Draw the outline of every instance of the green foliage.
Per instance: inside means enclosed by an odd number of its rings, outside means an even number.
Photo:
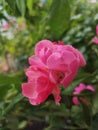
[[[25,15],[26,7],[26,0],[20,0],[22,1],[16,0],[12,1],[10,0],[6,0],[6,1],[12,10],[13,12],[14,10],[14,14],[18,14],[20,11],[20,13],[23,17]]]
[[[3,110],[1,117],[5,116],[8,112],[12,110],[13,106],[21,100],[23,99],[23,98],[22,94],[17,94],[19,95],[16,95],[12,101],[11,100],[11,104],[10,102],[9,104],[6,108],[5,110],[4,108],[4,112]]]
[[[50,9],[49,20],[49,24],[51,31],[52,35],[53,33],[54,38],[60,39],[59,38],[64,32],[64,30],[65,32],[67,28],[68,29],[69,24],[70,20],[69,22],[70,18],[70,10],[71,12],[70,6],[70,2],[72,1],[66,0],[57,0],[59,1],[55,0],[54,0]]]
[[[26,15],[25,14],[26,6],[25,0],[21,0],[20,2],[20,0],[16,0],[17,7],[19,10],[22,16]]]
[[[97,130],[98,128],[98,115],[97,113],[93,120],[92,124],[89,130]]]

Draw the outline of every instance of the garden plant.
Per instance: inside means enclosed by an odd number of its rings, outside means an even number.
[[[96,0],[28,0],[0,0],[0,130],[98,130],[98,1]]]

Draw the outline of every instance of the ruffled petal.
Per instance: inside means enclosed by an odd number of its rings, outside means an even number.
[[[32,97],[36,98],[37,94],[37,92],[35,92],[34,88],[33,83],[23,83],[22,86],[22,93],[25,97],[30,98],[34,98]]]

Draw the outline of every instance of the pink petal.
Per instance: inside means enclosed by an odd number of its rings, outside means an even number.
[[[67,50],[71,51],[76,57],[79,63],[79,66],[85,66],[86,64],[85,58],[84,57],[81,52],[76,49],[70,45],[67,45],[65,46]]]
[[[98,24],[96,27],[96,34],[98,37]]]
[[[49,94],[46,93],[48,92],[41,92],[43,93],[39,93],[39,95],[35,98],[33,98],[29,99],[30,103],[30,104],[34,105],[38,105],[42,103],[48,98]]]
[[[59,103],[61,99],[60,92],[60,88],[57,86],[55,86],[52,93],[53,93],[55,100],[56,104],[60,104]]]
[[[80,85],[76,87],[73,93],[75,94],[79,94],[84,90],[86,90],[86,85],[82,83],[80,83]]]
[[[82,53],[78,51],[79,55],[79,61],[80,59],[79,64],[81,66],[85,66],[86,65],[86,61]]]
[[[41,102],[39,100],[35,99],[31,99],[33,98],[29,99],[29,101],[31,105],[35,105],[35,106],[40,104]]]
[[[87,85],[87,89],[93,92],[95,92],[95,88],[93,86],[89,85]]]
[[[46,91],[47,91],[47,94],[50,94],[52,91],[54,87],[54,84],[50,82],[50,81],[47,77],[47,79],[44,77],[39,77],[37,80],[36,92],[37,91],[40,93]]]
[[[33,105],[38,105],[44,102],[52,92],[50,89],[49,91],[47,90],[45,91],[41,91],[36,98],[33,98],[29,99],[30,103]],[[43,89],[42,88],[42,90],[43,90]]]
[[[47,40],[43,40],[41,41],[36,44],[35,51],[35,55],[39,57],[45,64],[47,60],[47,59],[51,54],[53,49],[53,45],[51,41]]]
[[[68,87],[69,85],[75,77],[78,70],[78,64],[77,59],[75,62],[74,60],[71,64],[69,70],[70,68],[70,73],[66,74],[65,72],[65,76],[64,79],[60,82],[62,83],[64,87]]]
[[[98,44],[98,38],[95,37],[93,40],[94,43],[97,44]]]
[[[34,88],[33,83],[23,83],[22,86],[22,93],[25,97],[30,98],[36,97],[37,95],[38,94],[34,92]]]
[[[71,61],[72,63],[75,58],[74,55],[70,52],[68,51],[66,51],[61,54],[56,52],[54,53],[49,57],[47,61],[47,65],[49,68],[49,69],[53,70],[64,71],[68,71],[68,65],[71,64]]]
[[[75,105],[79,105],[79,101],[77,97],[73,97],[72,100]]]
[[[47,67],[45,65],[41,60],[41,59],[34,55],[35,56],[31,56],[29,59],[30,66],[31,65],[38,67]]]

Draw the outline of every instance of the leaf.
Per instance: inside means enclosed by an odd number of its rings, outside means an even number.
[[[83,110],[83,114],[84,120],[88,127],[91,123],[91,115],[92,117],[91,113],[92,114],[90,106],[88,106],[84,104],[81,102],[81,105]]]
[[[15,4],[16,4],[15,0],[6,0],[6,1],[12,10],[13,9],[15,12]]]
[[[93,98],[93,100],[92,111],[94,115],[98,112],[98,94],[96,89],[96,92]]]
[[[17,84],[21,83],[21,82],[18,77],[14,76],[0,76],[0,86],[2,86],[12,84]]]
[[[23,17],[25,15],[26,7],[26,5],[25,0],[16,0],[16,3],[17,7]]]
[[[27,6],[31,15],[33,12],[33,8],[32,10],[34,1],[32,0],[27,0]]]
[[[0,100],[3,100],[5,96],[8,91],[8,90],[12,88],[12,85],[15,85],[16,89],[20,90],[20,88],[21,80],[17,79],[19,78],[15,76],[0,76]],[[16,88],[16,86],[17,86],[17,87]]]
[[[51,31],[53,34],[55,38],[59,38],[64,32],[68,27],[70,18],[70,9],[69,0],[53,0],[52,7],[51,5],[49,19],[49,24]]]
[[[89,130],[98,130],[98,114],[97,114],[94,119]]]
[[[78,126],[83,126],[84,122],[83,118],[83,114],[82,110],[80,106],[72,106],[71,110],[71,114],[72,122],[76,124],[78,124]]]
[[[22,94],[19,93],[18,95],[14,97],[14,98],[10,103],[4,110],[2,114],[2,116],[5,116],[11,109],[12,111],[12,109],[14,106],[16,104],[23,99],[23,98]]]

